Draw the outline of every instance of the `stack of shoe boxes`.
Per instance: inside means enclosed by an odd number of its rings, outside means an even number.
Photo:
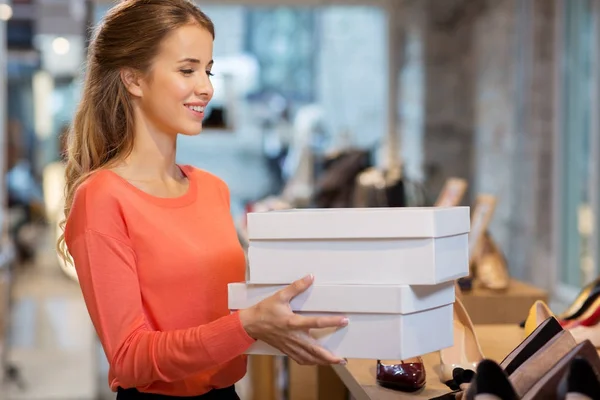
[[[453,304],[455,300],[454,281],[468,274],[468,239],[470,220],[468,207],[424,208],[315,209],[274,211],[248,214],[248,247],[249,282],[229,284],[229,307],[232,311],[250,307],[296,280],[310,274],[314,275],[314,283],[308,290],[291,301],[291,309],[302,315],[343,315],[349,318],[349,324],[342,328],[315,329],[310,332],[321,344],[339,357],[377,359],[405,359],[453,346]],[[248,354],[281,355],[279,351],[259,340],[249,348]]]

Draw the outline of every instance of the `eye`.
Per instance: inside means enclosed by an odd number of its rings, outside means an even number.
[[[215,75],[209,70],[208,71],[207,69],[206,74],[211,77]]]
[[[189,76],[193,74],[194,72],[194,70],[192,69],[183,69],[179,71],[182,72],[185,76]]]

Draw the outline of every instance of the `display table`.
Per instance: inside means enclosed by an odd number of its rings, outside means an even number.
[[[427,378],[427,383],[424,389],[415,393],[405,393],[383,388],[376,384],[376,360],[365,360],[349,359],[347,366],[333,366],[334,370],[349,390],[355,400],[376,400],[429,399],[450,392],[449,388],[440,381],[437,372],[439,368],[439,357],[438,353],[424,355]],[[524,330],[517,325],[512,324],[508,325],[478,325],[475,329],[485,357],[499,362],[524,340]]]
[[[461,297],[462,302],[470,317],[474,324],[518,324],[526,318],[529,310],[536,300],[541,300],[548,303],[548,296],[546,291],[514,279],[511,279],[509,288],[504,291],[496,291],[480,287],[475,284],[472,290],[462,292]]]

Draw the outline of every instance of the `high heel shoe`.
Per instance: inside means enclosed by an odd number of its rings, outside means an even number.
[[[570,364],[566,373],[560,383],[557,392],[557,400],[591,400],[600,399],[600,385],[598,377],[598,369],[592,365],[588,359],[583,357],[576,357]]]
[[[426,376],[424,364],[421,357],[416,357],[412,359],[402,360],[398,363],[377,360],[377,364],[376,381],[380,386],[405,392],[414,392],[423,388],[426,382]]]
[[[543,400],[555,398],[557,391],[559,390],[562,378],[568,370],[573,361],[578,358],[584,358],[595,368],[600,367],[600,359],[596,350],[590,342],[587,341],[578,345],[569,352],[551,367],[547,373],[537,382],[533,386],[522,398],[522,400]]]
[[[503,359],[500,365],[509,376],[518,368],[523,364],[555,337],[560,333],[564,331],[561,325],[554,317],[550,317],[541,324],[522,342],[510,353]]]
[[[568,329],[571,334],[577,343],[581,343],[587,341],[591,342],[592,345],[596,348],[600,348],[600,325],[597,325],[589,327],[581,325]]]
[[[600,322],[600,297],[598,297],[589,307],[586,311],[576,318],[569,320],[560,321],[565,329],[569,329],[573,328],[577,326],[594,326]]]
[[[494,361],[486,359],[481,361],[477,367],[476,373],[474,381],[468,388],[464,397],[467,400],[517,400],[519,398],[504,370]]]
[[[439,352],[440,358],[440,379],[444,384],[453,381],[453,369],[459,368],[475,370],[478,364],[484,357],[474,330],[473,324],[458,295],[454,304],[454,343],[452,347],[443,349]]]
[[[560,333],[565,332],[560,324],[554,317],[550,317],[540,325],[511,352],[501,361],[500,366],[509,377],[536,354],[543,349]],[[456,390],[431,400],[453,400],[460,395],[465,395],[466,393],[460,390]]]
[[[593,302],[600,294],[600,278],[597,279],[585,286],[578,295],[572,304],[561,314],[557,318],[560,320],[570,320],[578,318],[590,305],[590,298]]]
[[[475,262],[475,274],[478,281],[485,287],[492,290],[505,290],[508,288],[510,281],[506,259],[495,242],[494,242],[488,232],[486,232],[483,239],[485,244],[482,252]]]
[[[563,330],[530,357],[510,374],[509,378],[517,394],[521,397],[527,394],[537,382],[543,378],[553,366],[576,346],[575,341],[568,331]]]
[[[539,325],[549,318],[553,316],[552,312],[546,304],[542,300],[537,300],[530,309],[527,318],[525,322],[524,330],[525,336],[529,336]]]

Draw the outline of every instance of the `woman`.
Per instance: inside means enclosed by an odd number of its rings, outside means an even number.
[[[344,362],[310,340],[308,329],[316,327],[335,327],[347,324],[345,318],[305,318],[291,312],[288,301],[311,285],[311,277],[299,281],[253,307],[231,314],[227,306],[227,283],[245,280],[245,260],[229,211],[229,191],[223,181],[204,171],[176,164],[176,134],[195,135],[201,131],[203,112],[213,93],[210,80],[214,29],[210,19],[187,0],[125,0],[112,9],[98,28],[90,45],[83,96],[70,133],[66,176],[65,233],[58,243],[65,260],[72,256],[87,307],[110,364],[109,381],[118,399],[169,399],[181,397],[199,399],[237,399],[233,385],[246,373],[246,361],[243,354],[256,339],[267,342],[302,364],[331,364]]]

